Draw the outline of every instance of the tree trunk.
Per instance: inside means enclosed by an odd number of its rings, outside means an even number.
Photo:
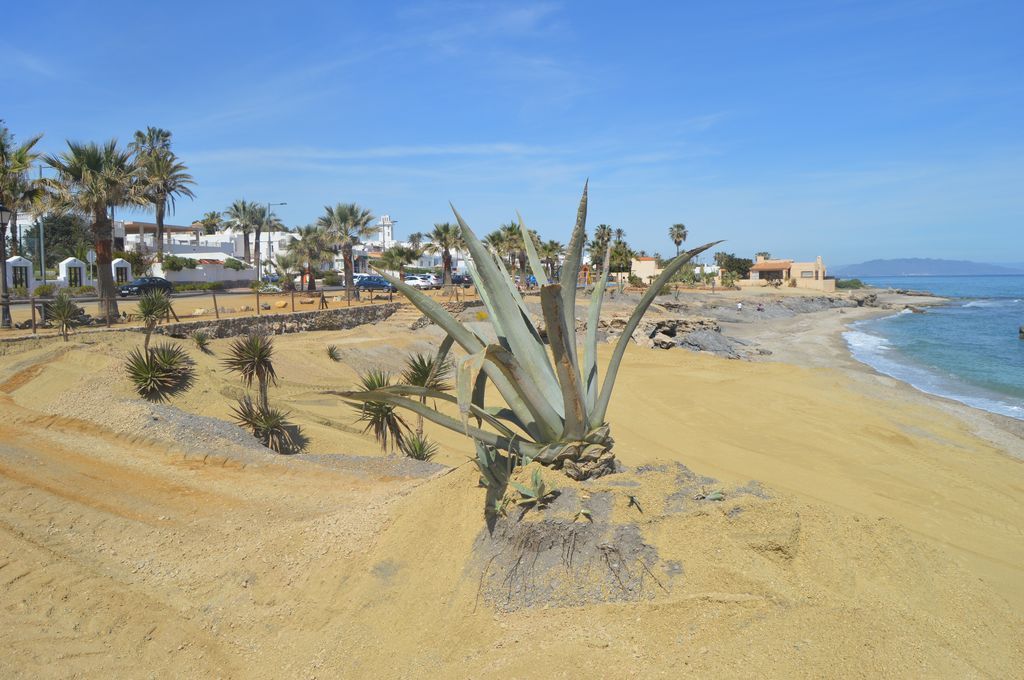
[[[244,251],[243,257],[246,262],[251,264],[252,261],[250,245],[250,233],[246,231],[243,235]]]
[[[164,249],[164,221],[165,205],[162,201],[157,203],[155,212],[156,226],[157,254],[157,262],[162,264]]]
[[[12,321],[10,313],[10,293],[7,281],[7,253],[6,240],[8,228],[8,224],[0,224],[0,305],[2,305],[2,319],[0,319],[0,327],[5,328],[12,328]]]
[[[261,230],[259,226],[257,226],[254,231],[254,259],[256,267],[256,281],[262,281],[262,274],[260,258],[261,249],[260,244],[260,240]]]
[[[315,273],[311,263],[307,265],[307,292],[313,292],[316,290],[315,279]]]
[[[268,407],[268,387],[266,379],[261,377],[259,380],[259,396],[261,406],[265,411]]]
[[[18,212],[16,208],[11,208],[11,215],[9,229],[12,249],[11,254],[14,255],[21,255],[18,236],[17,221]]]
[[[443,285],[449,288],[452,284],[452,259],[450,251],[446,248],[442,251],[443,273]]]
[[[346,289],[350,295],[354,285],[354,272],[353,249],[351,244],[343,244],[342,249],[344,262],[345,272],[344,271]]]
[[[100,296],[100,310],[105,319],[116,319],[119,314],[114,281],[111,265],[112,259],[112,224],[104,206],[100,206],[94,212],[94,222],[92,226],[96,256],[98,292]]]

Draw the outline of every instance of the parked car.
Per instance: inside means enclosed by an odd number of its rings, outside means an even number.
[[[281,286],[274,283],[268,283],[264,282],[259,289],[260,294],[271,294],[284,292]]]
[[[391,283],[385,279],[379,276],[367,276],[360,279],[354,283],[357,290],[364,291],[374,291],[397,292],[397,288]]]
[[[423,289],[433,288],[429,281],[425,280],[419,276],[415,275],[407,275],[403,282],[412,287]]]
[[[472,277],[466,274],[458,274],[452,273],[452,283],[455,285],[459,285],[465,288],[469,287],[472,283]]]
[[[430,274],[417,274],[413,275],[427,283],[426,288],[441,289],[442,281],[436,275]]]
[[[268,283],[278,283],[280,280],[280,275],[271,273],[273,274],[267,274],[263,275],[262,280]]]
[[[126,297],[130,295],[142,295],[152,290],[160,290],[169,295],[173,293],[173,284],[164,278],[158,277],[142,277],[123,285],[119,289],[119,293],[121,297]]]

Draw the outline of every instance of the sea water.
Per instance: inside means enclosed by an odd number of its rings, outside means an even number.
[[[926,308],[925,313],[913,313],[907,310],[885,317],[855,322],[844,335],[854,357],[880,372],[908,383],[921,391],[953,399],[980,409],[1024,420],[1024,340],[1019,338],[1019,327],[1024,325],[1024,276],[952,277],[865,277],[863,282],[878,288],[925,290],[949,299],[948,304]]]

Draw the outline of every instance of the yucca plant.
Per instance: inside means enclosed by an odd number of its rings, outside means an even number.
[[[412,459],[423,461],[427,461],[434,457],[438,450],[438,445],[430,440],[420,433],[415,433],[404,439],[400,447],[403,454]]]
[[[535,325],[501,258],[492,255],[453,207],[472,261],[470,271],[499,342],[490,345],[428,296],[381,271],[412,303],[448,334],[437,355],[443,361],[454,342],[469,354],[458,363],[456,396],[424,387],[399,385],[339,393],[355,402],[387,404],[410,410],[437,424],[462,433],[476,440],[478,453],[485,450],[499,468],[503,458],[534,459],[547,466],[562,470],[573,479],[586,479],[614,471],[613,441],[606,416],[616,376],[633,332],[661,289],[688,260],[718,243],[710,243],[675,257],[641,298],[615,346],[602,384],[597,378],[597,329],[607,277],[607,265],[592,292],[581,360],[578,352],[575,332],[577,283],[586,236],[587,190],[585,186],[558,284],[550,281],[528,230],[519,217],[519,226],[530,267],[540,287],[547,343]],[[419,396],[457,404],[461,418],[452,417],[421,402]],[[489,408],[485,403],[486,384],[491,383],[507,406]]]
[[[46,318],[55,324],[64,341],[68,342],[68,336],[80,315],[80,310],[66,290],[60,289],[53,300],[46,304]]]
[[[230,346],[223,363],[228,370],[239,373],[243,382],[247,387],[251,387],[254,380],[258,383],[259,405],[264,409],[268,409],[268,387],[271,382],[276,383],[277,378],[272,359],[273,355],[273,341],[270,336],[259,334],[250,334],[241,338],[236,339]]]
[[[247,394],[232,409],[235,421],[242,427],[252,431],[255,437],[265,446],[280,454],[296,453],[304,447],[298,428],[287,420],[289,413],[276,408],[254,403]]]
[[[161,343],[150,349],[141,350],[137,347],[130,353],[125,367],[129,377],[138,393],[146,399],[164,400],[172,393],[186,389],[191,385],[194,377],[191,361],[182,347],[173,343]]]
[[[452,388],[448,380],[453,368],[452,362],[445,357],[434,356],[427,354],[416,353],[408,356],[406,360],[406,366],[401,376],[401,383],[407,385],[421,387],[437,391],[448,391]],[[423,416],[417,413],[417,425],[416,434],[423,436]],[[420,399],[422,404],[426,404],[427,396],[423,395]]]
[[[144,349],[148,350],[152,333],[159,321],[166,318],[170,314],[171,304],[170,297],[161,290],[152,290],[145,293],[140,299],[138,305],[138,313],[144,324],[145,332]]]
[[[341,353],[339,348],[335,345],[332,344],[327,346],[326,351],[327,355],[329,359],[335,362],[341,362]]]
[[[211,340],[210,336],[206,331],[196,330],[190,336],[197,349],[205,353],[210,353],[209,345]]]
[[[363,433],[371,431],[385,453],[390,443],[392,452],[395,447],[402,448],[409,428],[405,421],[397,411],[396,406],[385,401],[362,400],[353,405],[359,410],[358,420],[366,423]],[[391,375],[381,369],[371,369],[360,378],[362,393],[373,394],[391,387]]]

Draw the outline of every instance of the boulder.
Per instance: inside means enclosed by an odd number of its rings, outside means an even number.
[[[275,307],[279,309],[283,309],[287,307],[289,302],[285,301],[279,301],[274,304]]]
[[[308,297],[304,298],[300,298],[299,303],[303,305],[310,305],[314,303],[315,302],[314,298]]]
[[[200,316],[204,316],[210,313],[204,308],[197,308],[192,311],[191,315],[195,317]]]

